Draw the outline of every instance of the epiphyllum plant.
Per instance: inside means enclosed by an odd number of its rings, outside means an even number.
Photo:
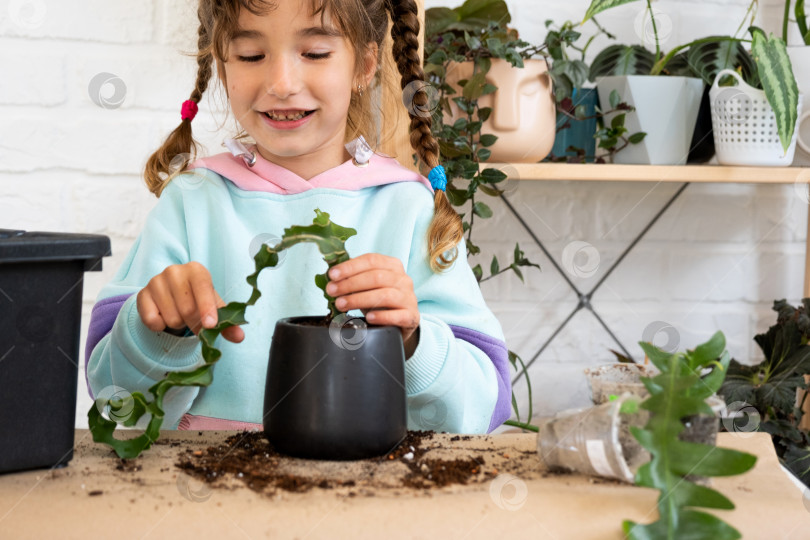
[[[316,217],[310,226],[294,226],[285,230],[280,242],[276,246],[263,245],[254,258],[256,271],[245,279],[254,291],[246,302],[232,302],[218,309],[218,323],[214,328],[200,330],[198,336],[202,344],[203,365],[191,372],[169,372],[166,377],[149,388],[151,400],[138,391],[123,398],[98,398],[88,412],[89,427],[95,442],[104,443],[112,447],[120,458],[133,459],[158,439],[164,416],[163,399],[167,391],[174,386],[209,386],[213,379],[212,368],[221,357],[221,353],[213,343],[226,328],[246,324],[245,309],[254,304],[262,295],[257,286],[258,275],[264,268],[277,266],[280,252],[297,244],[305,242],[315,243],[328,265],[326,272],[315,276],[315,283],[323,292],[328,304],[327,324],[342,313],[336,306],[335,299],[326,292],[326,286],[329,282],[328,271],[334,266],[350,259],[345,247],[345,242],[357,233],[355,229],[343,227],[331,222],[329,214],[316,209]],[[113,434],[118,422],[104,418],[101,413],[106,410],[111,417],[123,418],[123,426],[132,427],[146,414],[152,415],[143,434],[135,438],[124,440],[116,439]]]
[[[590,75],[591,80],[598,76],[643,74],[658,75],[668,73],[668,67],[673,74],[701,76],[711,84],[716,73],[726,68],[746,68],[733,60],[746,52],[738,46],[743,40],[728,36],[713,36],[693,41],[675,48],[665,55],[661,49],[656,23],[650,0],[645,0],[649,11],[654,32],[656,49],[654,55],[641,46],[614,45],[602,51],[592,63]],[[768,102],[774,110],[780,140],[785,151],[790,145],[798,118],[798,89],[784,40],[773,35],[769,37],[759,28],[752,26],[748,29],[752,36],[752,53],[757,69],[757,79],[745,81],[754,86],[761,85]],[[583,22],[608,9],[638,0],[593,0],[586,13]],[[800,29],[807,35],[803,1],[796,5],[797,18],[801,15]],[[746,13],[751,12],[758,0],[752,0]],[[786,22],[790,3],[786,2]]]
[[[634,426],[629,429],[641,445],[650,452],[652,459],[638,470],[635,481],[637,485],[658,489],[660,493],[658,501],[659,519],[651,524],[640,524],[627,520],[623,525],[625,536],[632,540],[698,538],[710,538],[714,540],[731,540],[741,537],[738,531],[714,515],[696,510],[697,508],[734,509],[733,503],[718,491],[694,483],[688,479],[688,475],[708,477],[736,475],[748,471],[756,463],[756,457],[750,454],[729,449],[680,440],[679,435],[685,428],[681,419],[699,414],[714,415],[704,400],[719,390],[727,374],[730,358],[725,348],[725,338],[721,332],[716,332],[709,341],[685,352],[667,353],[649,343],[639,343],[660,374],[641,380],[651,395],[639,405],[651,413],[649,420],[643,429]]]

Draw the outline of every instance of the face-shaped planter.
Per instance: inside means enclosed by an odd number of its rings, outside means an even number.
[[[479,108],[492,107],[493,111],[489,119],[484,123],[481,132],[496,135],[499,139],[489,148],[491,152],[490,162],[518,162],[535,163],[546,157],[554,144],[556,110],[551,81],[546,61],[542,59],[524,60],[525,68],[516,68],[504,60],[494,58],[487,76],[487,82],[498,87],[497,92],[478,98]],[[451,97],[462,94],[457,82],[473,76],[473,62],[450,63],[447,72],[447,83],[456,88],[458,92]],[[467,116],[451,101],[449,123]]]
[[[333,460],[361,459],[386,454],[405,438],[407,429],[403,342],[399,328],[388,326],[367,326],[364,319],[337,317],[329,327],[318,324],[322,317],[297,317],[279,320],[276,324],[271,346],[265,391],[263,425],[268,439],[278,451],[296,457]]]

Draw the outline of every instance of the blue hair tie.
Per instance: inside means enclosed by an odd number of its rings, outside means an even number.
[[[443,166],[439,165],[432,169],[429,173],[428,178],[434,190],[440,190],[445,191],[447,182],[445,170]]]

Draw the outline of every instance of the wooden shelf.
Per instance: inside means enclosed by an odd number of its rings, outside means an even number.
[[[562,181],[572,180],[587,181],[684,182],[788,184],[799,182],[810,183],[810,167],[745,167],[710,165],[660,166],[648,165],[586,164],[548,163],[487,163],[483,167],[498,169],[508,174],[509,178],[523,180]]]

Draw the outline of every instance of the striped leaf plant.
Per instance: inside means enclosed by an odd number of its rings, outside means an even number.
[[[748,84],[762,88],[775,114],[778,132],[783,149],[787,151],[793,137],[798,117],[799,91],[787,51],[785,39],[772,35],[768,36],[763,30],[755,26],[748,28],[752,37],[751,41],[729,36],[712,36],[692,41],[677,47],[665,54],[661,51],[657,27],[650,0],[645,0],[651,17],[656,46],[655,54],[638,45],[614,45],[604,50],[594,59],[589,75],[590,80],[609,75],[684,75],[702,77],[709,85],[720,70],[729,68],[741,71]],[[585,14],[583,22],[608,9],[639,0],[593,0]],[[793,10],[805,43],[810,39],[804,7],[804,0],[797,0]],[[741,43],[751,43],[751,53],[755,72],[746,58],[747,53]],[[787,1],[782,35],[787,33],[786,28],[791,1]],[[746,13],[752,12],[757,0],[752,0]]]

